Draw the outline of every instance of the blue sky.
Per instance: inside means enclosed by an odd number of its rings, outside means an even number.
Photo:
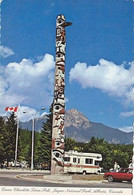
[[[26,110],[31,113],[35,113],[43,107],[46,107],[47,112],[53,98],[55,47],[56,17],[60,14],[64,14],[68,22],[73,22],[72,26],[66,28],[66,38],[67,42],[66,53],[66,86],[65,90],[66,100],[66,110],[75,108],[84,114],[91,121],[104,123],[109,126],[119,128],[127,132],[132,130],[132,126],[134,113],[134,65],[133,56],[134,52],[133,43],[133,22],[134,2],[129,0],[63,0],[10,0],[3,0],[1,4],[1,39],[0,54],[1,58],[0,65],[0,80],[1,84],[0,91],[0,104],[1,108],[0,113],[1,115],[5,114],[4,109],[7,106],[13,106],[20,105],[22,110]],[[24,119],[26,115],[20,117]]]

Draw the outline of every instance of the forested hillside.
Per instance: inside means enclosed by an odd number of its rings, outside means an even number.
[[[113,144],[111,144],[107,142],[102,138],[98,138],[92,137],[87,143],[79,142],[78,142],[71,138],[65,138],[65,151],[71,150],[75,150],[81,152],[86,152],[101,153],[103,158],[101,165],[104,169],[109,169],[113,167],[115,160],[122,167],[128,167],[128,166],[132,159],[133,151],[133,145]],[[14,114],[10,114],[12,115],[5,121],[1,116],[0,119],[0,163],[2,163],[6,160],[9,162],[14,160],[15,149],[16,133],[17,126],[16,121]],[[51,153],[51,132],[52,116],[53,115],[49,114],[46,123],[43,123],[42,129],[41,133],[37,132],[35,132],[34,148],[34,164],[41,163],[46,163],[50,165]],[[30,166],[31,152],[31,131],[22,129],[19,129],[18,156],[18,161],[20,162],[24,160],[28,162]]]

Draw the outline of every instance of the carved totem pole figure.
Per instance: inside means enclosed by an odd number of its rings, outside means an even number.
[[[56,174],[63,173],[64,169],[64,163],[63,159],[64,155],[64,124],[65,104],[65,97],[64,93],[65,81],[65,52],[66,44],[65,27],[69,26],[73,23],[67,22],[66,21],[64,15],[60,15],[57,17],[56,26],[56,48],[55,67],[55,82],[54,91],[53,110],[53,115],[52,134],[52,138],[51,167],[51,174]]]

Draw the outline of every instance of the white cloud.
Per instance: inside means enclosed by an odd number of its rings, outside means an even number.
[[[128,132],[127,133],[134,131],[134,130],[133,126],[125,126],[127,127],[123,127],[117,128],[124,132]]]
[[[46,115],[50,113],[44,112],[42,114],[42,109],[41,109],[37,111],[36,109],[26,106],[20,106],[19,105],[18,110],[19,111],[15,112],[16,117],[20,120],[18,121],[24,122],[28,121],[34,118],[35,119],[41,117],[42,117],[42,118]],[[9,112],[6,112],[2,115],[7,117],[9,116]]]
[[[0,57],[6,58],[14,54],[14,52],[9,48],[1,45],[0,48]]]
[[[70,82],[72,81],[76,81],[80,83],[83,88],[89,88],[87,87],[93,88],[97,88],[103,91],[108,93],[109,95],[116,96],[121,98],[125,98],[125,100],[129,103],[134,103],[134,75],[134,62],[130,63],[129,64],[126,69],[124,64],[118,65],[112,62],[102,59],[100,59],[99,63],[95,66],[90,66],[92,65],[87,66],[87,64],[78,62],[70,71]]]
[[[39,116],[42,117],[43,117],[49,114],[48,112],[44,112]]]
[[[18,111],[17,115],[20,121],[25,122],[25,121],[29,121],[31,119],[36,118],[40,116],[39,114],[40,113],[35,110],[35,109],[25,106],[21,106]]]
[[[129,111],[131,112],[122,112],[121,111],[120,116],[126,117],[129,117],[134,116],[134,111]]]
[[[53,92],[54,70],[54,58],[52,55],[46,54],[41,60],[35,63],[33,63],[33,61],[29,59],[24,59],[19,63],[15,63],[17,62],[10,63],[5,67],[1,67],[0,72],[0,83],[1,81],[0,90],[0,108],[4,110],[5,107],[9,106],[24,105],[27,107],[36,108],[34,109],[39,109],[43,107],[49,107],[52,102],[53,96]],[[2,112],[2,110],[0,114],[4,113]]]

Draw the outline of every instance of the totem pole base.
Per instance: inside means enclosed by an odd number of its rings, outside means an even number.
[[[60,166],[57,166],[57,164],[54,160],[51,165],[51,175],[58,174],[63,174],[64,172],[64,167]]]

